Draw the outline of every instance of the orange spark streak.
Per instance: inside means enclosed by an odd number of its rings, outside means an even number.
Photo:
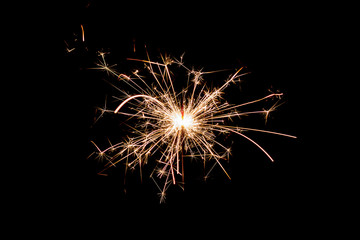
[[[82,24],[81,23],[82,37],[82,41],[85,42],[84,28]]]

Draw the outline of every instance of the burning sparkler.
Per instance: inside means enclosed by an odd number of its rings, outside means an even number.
[[[135,71],[128,75],[118,72],[105,61],[105,53],[100,53],[100,58],[96,68],[105,71],[130,87],[136,93],[132,96],[121,89],[117,88],[122,94],[121,102],[114,110],[102,109],[101,117],[104,113],[122,114],[132,119],[136,118],[140,121],[135,126],[130,126],[133,130],[134,135],[123,141],[102,150],[93,142],[97,151],[93,154],[99,159],[107,161],[104,168],[99,174],[105,174],[106,170],[120,163],[125,163],[126,169],[138,166],[142,177],[141,168],[150,161],[156,161],[155,167],[150,176],[159,190],[160,202],[165,201],[166,191],[171,185],[178,184],[182,187],[184,182],[184,161],[186,157],[199,158],[205,163],[211,162],[212,166],[205,177],[218,165],[227,177],[231,179],[222,163],[229,157],[231,149],[223,144],[217,135],[221,133],[232,133],[238,135],[251,142],[267,156],[270,160],[274,161],[267,151],[243,132],[252,131],[278,135],[293,138],[297,137],[287,134],[264,130],[230,125],[225,124],[227,119],[253,114],[260,114],[264,116],[266,121],[269,115],[277,106],[278,100],[270,109],[258,111],[241,112],[237,109],[241,107],[270,99],[280,99],[283,93],[272,93],[259,99],[236,105],[228,104],[222,97],[224,90],[231,84],[235,84],[240,81],[240,77],[246,74],[240,68],[224,82],[222,86],[210,90],[203,82],[204,75],[216,72],[209,72],[195,71],[184,65],[182,55],[180,60],[166,56],[162,56],[162,62],[151,61],[148,55],[147,60],[127,59],[144,64],[146,70],[144,72],[152,78],[153,82],[141,75],[139,71]],[[174,80],[170,67],[174,65],[185,71],[187,85],[179,92],[175,91]]]

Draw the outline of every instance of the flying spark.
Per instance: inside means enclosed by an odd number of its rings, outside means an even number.
[[[85,42],[85,34],[83,25],[81,23],[82,37],[82,41]]]
[[[130,127],[133,131],[133,135],[125,140],[102,150],[92,141],[97,151],[91,155],[102,161],[106,161],[105,168],[98,173],[105,176],[105,171],[121,163],[125,163],[125,172],[138,166],[142,180],[142,167],[149,162],[153,162],[154,167],[150,175],[159,191],[160,202],[165,202],[166,192],[169,187],[176,184],[183,188],[184,180],[184,158],[200,158],[206,166],[211,166],[205,175],[205,179],[216,166],[220,167],[226,176],[231,179],[222,163],[230,157],[231,149],[221,142],[219,135],[232,133],[240,136],[253,144],[267,156],[270,160],[274,161],[268,152],[244,132],[252,131],[283,136],[293,138],[297,137],[288,134],[227,124],[228,120],[238,117],[254,114],[263,115],[266,122],[270,113],[279,106],[278,102],[283,93],[272,93],[258,99],[236,105],[227,103],[223,98],[224,90],[232,84],[240,83],[240,77],[245,75],[240,68],[226,80],[220,87],[211,89],[204,84],[204,75],[216,72],[208,72],[196,71],[185,66],[183,62],[183,55],[180,60],[166,56],[161,56],[162,62],[151,61],[148,55],[147,60],[127,59],[144,64],[144,74],[151,78],[143,77],[138,70],[126,75],[118,72],[105,61],[105,53],[100,53],[101,58],[94,69],[100,69],[115,77],[120,82],[124,83],[135,92],[132,96],[124,90],[116,87],[122,93],[122,97],[117,99],[121,101],[114,110],[102,109],[101,116],[105,113],[120,114],[139,121]],[[173,74],[170,70],[171,66],[176,66],[183,71],[185,71],[186,85],[180,92],[175,91],[174,78],[179,76]],[[272,99],[277,100],[271,108],[255,111],[239,111],[241,107]]]

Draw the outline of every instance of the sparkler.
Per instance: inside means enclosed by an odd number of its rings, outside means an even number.
[[[264,153],[270,160],[274,161],[267,151],[244,133],[248,131],[252,131],[283,136],[293,138],[297,137],[277,132],[231,125],[226,125],[227,119],[253,114],[262,114],[267,122],[269,114],[279,106],[277,100],[271,108],[266,110],[241,112],[238,108],[266,100],[282,98],[283,93],[272,93],[258,99],[236,105],[227,103],[222,97],[224,90],[232,84],[240,83],[240,77],[248,73],[242,73],[243,68],[239,69],[227,79],[220,87],[211,89],[204,84],[204,75],[214,73],[219,71],[208,72],[196,71],[185,66],[182,55],[179,60],[168,56],[161,56],[162,62],[151,61],[148,55],[146,60],[134,59],[127,59],[144,64],[144,74],[137,70],[128,75],[116,71],[113,66],[108,65],[105,59],[105,53],[99,53],[101,58],[94,69],[100,69],[115,77],[119,81],[125,84],[136,93],[132,95],[116,87],[122,93],[122,97],[117,99],[121,101],[114,110],[102,109],[101,116],[105,113],[120,114],[139,121],[130,127],[133,131],[133,135],[125,140],[102,150],[92,141],[97,150],[92,155],[101,160],[107,161],[104,167],[98,174],[105,175],[106,170],[121,163],[125,163],[125,173],[128,168],[134,169],[137,165],[140,169],[140,175],[142,180],[142,167],[150,161],[155,161],[155,166],[150,175],[160,193],[160,202],[164,202],[167,189],[172,185],[178,184],[182,188],[184,183],[184,161],[188,158],[200,158],[205,165],[211,162],[210,168],[205,176],[205,179],[215,167],[219,166],[227,177],[231,179],[222,162],[228,159],[232,149],[228,147],[218,138],[222,134],[236,134],[249,141]],[[175,91],[174,76],[170,70],[171,66],[176,66],[185,72],[186,86],[179,92]],[[150,79],[143,76],[141,74],[149,75]]]

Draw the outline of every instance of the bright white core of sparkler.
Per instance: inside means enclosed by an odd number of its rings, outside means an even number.
[[[194,121],[192,116],[188,114],[184,114],[184,116],[183,117],[181,113],[174,113],[172,117],[172,119],[173,127],[178,130],[182,128],[184,128],[187,130],[191,129],[194,125]]]

